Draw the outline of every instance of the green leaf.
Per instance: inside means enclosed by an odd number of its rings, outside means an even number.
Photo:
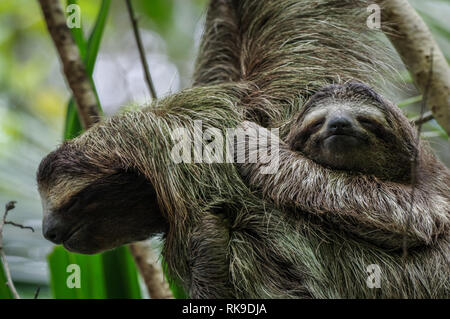
[[[405,106],[409,105],[422,101],[422,95],[420,95],[418,96],[412,97],[399,102],[398,104],[397,102],[397,106],[401,108],[401,107],[405,107]]]
[[[176,278],[170,278],[168,274],[167,264],[162,257],[161,263],[164,275],[168,281],[169,285],[169,287],[175,299],[186,299],[190,297],[187,294],[181,286],[175,279]]]
[[[105,267],[104,268],[104,275],[106,287],[107,298],[123,298],[138,299],[142,298],[138,278],[137,270],[133,259],[127,246],[122,246],[111,251],[105,252],[102,256]]]
[[[79,254],[69,253],[61,246],[56,246],[52,253],[48,257],[48,263],[50,267],[50,280],[53,296],[58,299],[98,299],[107,297],[103,273],[103,266],[102,257],[100,254],[88,256]],[[74,264],[80,266],[80,288],[71,288],[67,285],[67,281],[72,272],[68,271],[67,267]]]
[[[2,262],[0,260],[0,299],[13,299],[13,296],[11,291],[9,287],[6,283],[7,281]]]
[[[71,31],[75,41],[80,51],[81,56],[85,64],[86,72],[91,81],[91,83],[97,98],[97,103],[101,112],[101,106],[95,86],[94,82],[92,80],[92,76],[102,37],[109,11],[111,0],[103,0],[94,26],[87,43],[84,40],[82,28],[72,28]],[[73,98],[71,98],[68,103],[64,135],[64,139],[71,139],[79,135],[82,131],[82,127]],[[68,0],[67,4],[76,4],[76,0]]]
[[[74,299],[79,298],[80,293],[77,288],[69,289],[66,284],[67,276],[66,270],[68,265],[72,263],[69,255],[61,246],[56,246],[53,251],[47,258],[49,267],[50,279],[50,284],[53,296],[58,299]]]
[[[83,57],[85,62],[86,70],[89,76],[92,76],[93,71],[97,56],[106,23],[107,18],[111,1],[112,0],[103,0],[94,26],[87,43],[87,47],[86,56]]]
[[[128,248],[129,247],[123,246],[101,254],[91,255],[86,255],[71,253],[67,252],[62,246],[56,246],[52,253],[48,257],[48,261],[50,266],[51,286],[54,297],[58,299],[95,299],[118,298],[133,298],[138,299],[142,298],[138,278],[137,270]],[[67,267],[74,264],[80,266],[80,288],[70,288],[67,284],[67,280],[73,273]]]
[[[83,130],[73,98],[70,98],[67,109],[65,124],[64,136],[64,140],[68,140],[74,138],[82,133]]]
[[[81,56],[84,58],[86,54],[86,42],[85,44],[82,28],[71,28],[71,32],[73,36],[74,40],[78,47],[80,51]],[[77,1],[75,0],[68,0],[67,3],[67,5],[77,4]]]

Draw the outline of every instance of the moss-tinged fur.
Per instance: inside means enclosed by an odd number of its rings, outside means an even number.
[[[365,12],[368,1],[300,0],[217,0],[211,2],[205,32],[196,70],[194,87],[156,102],[143,110],[117,115],[93,127],[80,137],[66,143],[43,161],[38,173],[39,190],[51,214],[86,188],[106,176],[131,172],[145,177],[154,187],[160,211],[143,211],[142,214],[161,214],[169,226],[164,235],[163,255],[172,278],[180,283],[193,298],[426,298],[449,297],[449,192],[448,170],[435,160],[431,161],[412,208],[411,223],[404,223],[409,213],[410,187],[378,180],[370,176],[362,176],[326,169],[282,146],[279,172],[273,175],[259,176],[247,166],[238,168],[234,164],[174,163],[169,154],[175,143],[170,136],[172,130],[183,126],[192,136],[199,135],[193,120],[203,120],[203,130],[216,127],[224,133],[226,128],[239,126],[247,119],[266,127],[286,124],[312,94],[324,85],[355,80],[376,86],[387,65],[375,56],[386,53],[366,35]],[[366,266],[376,264],[381,268],[381,289],[368,288]],[[402,260],[398,240],[405,233],[410,244],[409,258]],[[111,232],[128,227],[125,223],[112,226]],[[83,222],[89,222],[93,215],[83,215]],[[323,215],[333,216],[328,221]],[[88,247],[71,247],[75,250]]]
[[[194,77],[194,86],[231,82],[241,82],[248,83],[254,87],[249,96],[240,102],[248,112],[247,117],[263,126],[277,126],[301,109],[303,102],[319,88],[332,83],[343,83],[350,80],[358,81],[379,89],[381,84],[390,79],[392,58],[390,50],[378,40],[381,32],[368,29],[366,21],[368,16],[367,7],[371,1],[361,0],[324,0],[314,1],[282,0],[248,1],[219,0],[211,2],[206,22],[206,27]]]

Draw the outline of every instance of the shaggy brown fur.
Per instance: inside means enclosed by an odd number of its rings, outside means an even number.
[[[407,183],[411,182],[412,163],[416,153],[416,133],[400,110],[367,86],[360,83],[348,83],[344,85],[330,85],[317,92],[306,104],[291,126],[289,134],[286,139],[292,150],[296,150],[318,163],[331,168],[373,175],[385,180]]]
[[[144,227],[149,237],[163,231],[163,254],[171,276],[194,298],[234,297],[261,298],[358,298],[449,297],[449,190],[448,171],[424,148],[421,153],[425,161],[410,216],[410,186],[381,180],[374,177],[328,169],[281,144],[280,169],[276,174],[263,176],[255,174],[258,164],[240,166],[240,173],[233,164],[175,164],[169,154],[175,142],[169,136],[174,128],[185,127],[191,135],[199,134],[194,125],[195,120],[203,120],[203,129],[218,128],[225,134],[225,128],[239,126],[246,118],[267,127],[283,124],[288,132],[292,118],[312,94],[327,84],[354,80],[375,86],[385,65],[373,53],[380,52],[365,35],[366,1],[302,0],[217,0],[211,2],[195,77],[195,87],[156,102],[145,110],[118,115],[95,126],[80,137],[64,144],[42,162],[38,172],[39,189],[44,203],[46,236],[72,250],[93,253],[141,238],[140,220],[152,221]],[[376,264],[381,268],[381,290],[367,287],[367,265]],[[398,240],[405,233],[411,248],[408,259],[402,260]],[[132,194],[103,197],[102,192],[121,189]],[[90,196],[89,187],[97,190]],[[108,223],[108,232],[101,224]],[[118,179],[124,182],[116,188]],[[135,182],[142,186],[136,191]]]
[[[373,175],[363,174],[357,171],[347,172],[343,170],[330,169],[316,163],[296,151],[292,151],[289,146],[280,141],[280,169],[274,174],[260,174],[260,168],[266,161],[263,157],[259,163],[247,163],[240,165],[240,170],[249,185],[263,193],[264,198],[268,199],[281,209],[295,210],[294,216],[312,214],[337,227],[344,229],[381,247],[389,248],[397,258],[405,238],[407,246],[431,246],[441,241],[443,237],[448,236],[450,224],[450,172],[442,163],[437,160],[426,145],[421,144],[418,168],[420,177],[412,200],[412,185],[388,180],[384,181]],[[247,122],[243,124],[249,133],[249,155],[257,152],[258,139],[265,138],[278,139],[266,130],[251,122]],[[257,128],[259,135],[252,134]],[[409,127],[410,133],[414,134],[413,129]],[[402,116],[401,120],[408,123]]]

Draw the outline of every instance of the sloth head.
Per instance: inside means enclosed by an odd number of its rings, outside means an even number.
[[[114,248],[124,244],[146,239],[155,234],[165,232],[168,225],[159,208],[155,191],[151,183],[141,175],[133,171],[123,169],[118,163],[110,160],[105,156],[101,162],[86,154],[86,148],[74,141],[65,143],[42,160],[37,173],[37,180],[43,206],[44,217],[43,222],[43,236],[56,244],[63,244],[67,250],[82,253],[91,254]]]
[[[329,168],[373,175],[381,179],[407,183],[410,179],[412,160],[414,156],[415,131],[406,118],[397,107],[384,99],[370,88],[360,83],[349,83],[344,85],[331,85],[324,88],[311,97],[294,121],[287,138],[287,143],[292,150],[299,152],[318,163]]]

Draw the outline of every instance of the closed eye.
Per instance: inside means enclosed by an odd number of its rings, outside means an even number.
[[[320,126],[321,128],[324,122],[324,119],[319,119],[321,120],[316,121],[309,125],[308,129],[312,131],[316,131],[316,130],[320,129]]]
[[[368,130],[374,133],[377,137],[382,139],[388,142],[391,141],[394,137],[393,133],[391,132],[389,128],[372,119],[365,117],[357,117],[357,119],[362,126]]]
[[[366,126],[373,127],[377,127],[381,125],[376,121],[366,117],[357,117],[357,119],[360,123],[361,125]]]
[[[70,200],[59,209],[59,212],[63,214],[67,214],[69,215],[80,208],[81,200],[78,196],[73,196]]]

